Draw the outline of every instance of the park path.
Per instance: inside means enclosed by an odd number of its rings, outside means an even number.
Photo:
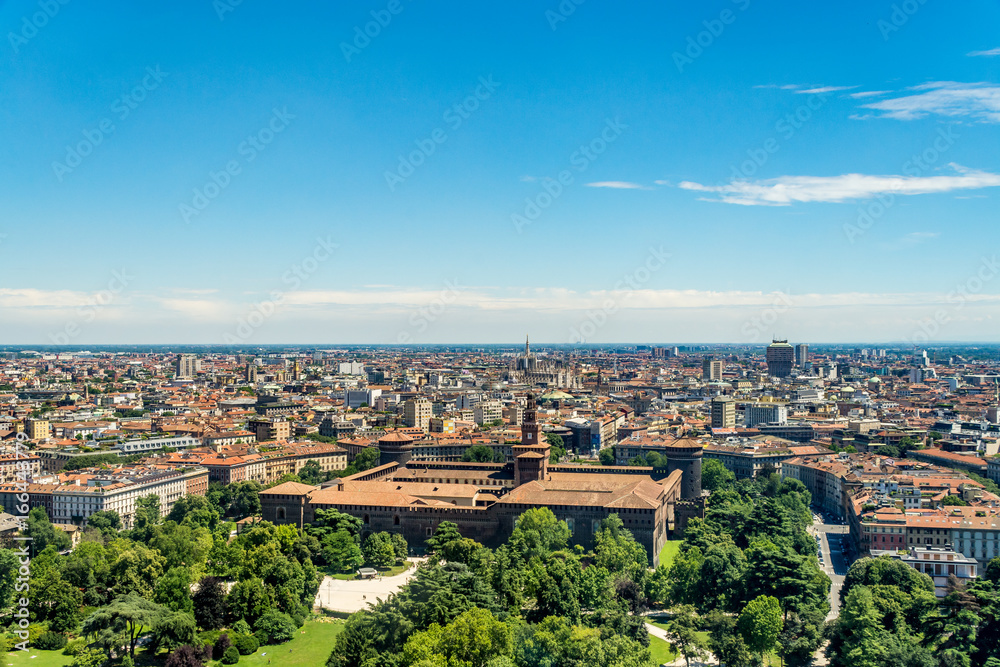
[[[408,570],[396,576],[362,580],[340,580],[328,576],[324,577],[316,597],[315,606],[339,612],[351,613],[367,608],[379,599],[385,600],[390,594],[396,592],[414,576],[417,568],[426,558],[407,558],[413,564]]]

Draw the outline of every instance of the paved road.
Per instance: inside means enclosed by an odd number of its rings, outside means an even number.
[[[840,602],[840,591],[850,563],[845,553],[848,542],[849,526],[830,522],[830,518],[815,520],[810,530],[813,535],[817,535],[821,537],[820,545],[822,556],[821,565],[832,581],[830,594],[831,610],[827,620],[836,618],[839,614]]]
[[[425,559],[410,558],[409,560],[413,565],[405,572],[399,575],[377,579],[347,581],[324,576],[315,601],[315,605],[336,611],[353,613],[376,603],[379,598],[384,600],[392,593],[397,591],[414,576],[417,565]]]

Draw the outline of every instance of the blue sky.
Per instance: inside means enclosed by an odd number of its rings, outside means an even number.
[[[995,261],[1000,183],[1000,8],[994,3],[764,3],[751,0],[684,3],[423,3],[418,0],[338,3],[178,2],[162,7],[8,0],[0,5],[0,88],[4,96],[0,117],[0,343],[507,342],[530,332],[538,342],[764,342],[773,334],[799,341],[900,341],[995,340],[1000,288]]]

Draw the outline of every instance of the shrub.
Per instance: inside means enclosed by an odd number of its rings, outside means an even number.
[[[68,642],[63,651],[64,654],[68,656],[75,656],[88,645],[86,639],[82,638],[77,638]]]
[[[247,635],[252,634],[252,630],[249,624],[245,620],[241,619],[232,624],[231,630],[236,633]]]
[[[293,638],[297,627],[292,619],[286,614],[273,609],[268,611],[258,619],[254,626],[257,639],[261,645],[272,644],[278,644],[286,642]]]
[[[43,650],[60,650],[67,646],[68,640],[64,634],[52,631],[45,631],[35,640],[33,645],[37,648]]]
[[[241,655],[235,646],[229,646],[225,651],[221,661],[223,664],[230,665],[238,663]]]
[[[259,647],[259,643],[255,635],[249,633],[245,634],[239,633],[233,633],[231,636],[232,645],[236,647],[241,655],[250,655],[256,652]]]
[[[227,649],[231,647],[232,644],[228,634],[222,633],[214,643],[213,650],[213,657],[218,660],[222,659]]]

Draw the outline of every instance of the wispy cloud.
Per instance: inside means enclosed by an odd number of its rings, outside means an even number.
[[[967,117],[988,122],[1000,122],[1000,86],[989,83],[962,83],[945,81],[924,84],[909,89],[914,93],[865,105],[864,108],[874,109],[883,112],[882,116],[902,120],[920,119],[933,114],[949,117]]]
[[[939,237],[941,233],[933,232],[913,232],[905,235],[900,239],[900,243],[905,246],[913,246],[935,238]]]
[[[855,85],[856,86],[824,86],[800,90],[796,90],[796,94],[819,94],[849,90],[859,87]]]
[[[876,197],[883,194],[911,195],[946,192],[1000,186],[1000,174],[971,170],[952,164],[957,175],[918,176],[847,174],[836,176],[782,176],[774,179],[755,181],[735,181],[721,186],[712,186],[686,181],[679,184],[682,189],[715,194],[705,200],[742,205],[786,206],[798,202],[842,202]]]
[[[619,189],[637,189],[646,190],[651,189],[650,187],[635,183],[622,181],[604,181],[600,182],[586,183],[587,187]]]
[[[863,91],[850,94],[850,97],[858,99],[863,98],[878,96],[889,94],[894,91],[878,90],[880,91]]]
[[[974,51],[967,54],[968,56],[979,57],[987,57],[1000,56],[1000,47],[992,49],[979,51]]]

